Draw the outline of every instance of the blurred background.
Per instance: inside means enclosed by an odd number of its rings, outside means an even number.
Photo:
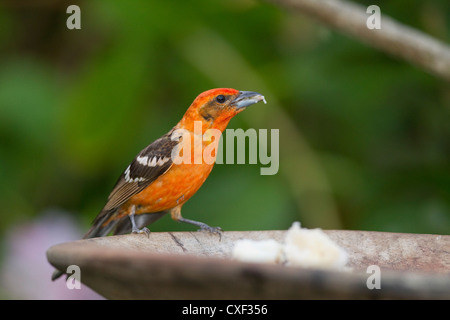
[[[177,2],[173,1],[12,1],[0,1],[0,298],[39,299],[79,298],[99,298],[87,289],[70,293],[64,282],[50,283],[51,266],[46,261],[45,252],[51,245],[80,238],[104,204],[116,180],[139,151],[174,126],[197,95],[210,88],[227,87],[264,93],[268,104],[256,104],[230,121],[229,128],[280,129],[279,173],[272,176],[260,176],[261,165],[217,164],[202,188],[183,208],[183,216],[229,230],[288,229],[293,221],[300,221],[303,227],[312,228],[447,234],[450,230],[450,84],[441,79],[327,28],[303,16],[264,2],[250,0]],[[381,12],[448,43],[450,38],[450,2],[446,0],[399,0],[380,3]],[[175,223],[168,215],[149,228],[153,231],[174,231],[193,230],[192,226]],[[68,30],[66,7],[75,3],[81,8],[81,30]],[[371,1],[358,1],[366,7]]]

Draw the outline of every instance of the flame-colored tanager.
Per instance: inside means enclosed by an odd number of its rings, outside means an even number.
[[[184,203],[194,195],[204,182],[212,170],[217,154],[213,154],[213,161],[185,161],[178,164],[174,163],[172,157],[174,148],[179,147],[183,140],[191,136],[192,142],[196,133],[194,129],[195,121],[201,123],[202,135],[209,129],[225,130],[230,120],[248,106],[261,101],[265,101],[264,96],[256,92],[242,91],[226,88],[220,88],[206,91],[200,94],[193,102],[177,125],[164,135],[142,150],[121,175],[108,198],[107,203],[95,219],[93,225],[83,238],[89,238],[107,235],[111,230],[115,234],[131,233],[150,233],[146,226],[169,212],[173,220],[192,224],[211,232],[220,232],[221,228],[213,228],[204,223],[181,217],[181,209]],[[183,129],[189,134],[178,138],[173,135],[177,129]],[[202,150],[208,146],[212,141],[201,138]],[[191,158],[194,160],[194,147],[191,147]]]
[[[134,233],[149,233],[147,226],[169,212],[173,220],[192,224],[210,232],[221,232],[221,227],[211,227],[204,223],[181,217],[181,209],[184,203],[194,195],[204,182],[212,170],[217,152],[213,154],[213,161],[194,161],[195,146],[191,148],[191,161],[184,161],[175,164],[172,158],[174,149],[179,148],[185,139],[194,141],[197,133],[194,129],[201,122],[201,136],[209,129],[216,129],[222,133],[226,128],[230,120],[248,106],[265,100],[263,95],[255,92],[243,91],[227,88],[220,88],[206,91],[197,96],[177,125],[164,135],[142,150],[121,175],[109,196],[107,203],[95,219],[92,226],[83,238],[88,238],[105,236],[111,232],[115,234]],[[214,141],[202,138],[195,141],[200,141],[202,151]],[[180,128],[188,135],[179,136],[174,134]],[[59,278],[63,273],[57,270],[53,275],[53,279]]]

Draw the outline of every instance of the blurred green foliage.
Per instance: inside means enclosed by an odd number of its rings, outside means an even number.
[[[232,87],[264,93],[269,105],[255,105],[231,121],[230,128],[279,128],[280,135],[280,172],[273,176],[260,176],[259,165],[217,165],[203,187],[183,208],[183,216],[229,230],[285,229],[297,219],[306,227],[335,228],[449,234],[450,227],[450,84],[408,64],[325,28],[303,16],[258,1],[77,1],[81,9],[81,30],[67,30],[66,25],[68,1],[47,1],[42,4],[10,1],[0,9],[0,231],[15,223],[39,215],[45,208],[56,207],[71,211],[87,226],[103,206],[115,181],[138,151],[174,126],[197,94],[214,87]],[[450,38],[450,3],[446,0],[397,0],[379,4],[383,13],[430,34],[448,43]],[[192,230],[165,217],[150,228],[154,231]],[[274,121],[283,113],[284,120]],[[312,187],[316,180],[321,188]],[[306,155],[311,161],[300,161]],[[307,200],[312,206],[302,206]]]

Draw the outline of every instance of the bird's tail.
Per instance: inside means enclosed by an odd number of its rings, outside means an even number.
[[[100,237],[108,235],[111,231],[115,230],[116,226],[124,221],[129,218],[126,216],[119,218],[113,219],[117,215],[118,209],[113,209],[111,210],[102,210],[97,216],[94,220],[90,229],[86,233],[83,237],[83,239],[87,239],[96,237]]]
[[[127,234],[132,231],[132,225],[129,216],[125,216],[120,218],[115,219],[114,217],[116,214],[117,210],[113,209],[108,212],[101,212],[98,216],[94,221],[91,228],[87,232],[82,239],[107,236],[111,231],[113,235]],[[153,223],[167,213],[167,211],[160,212],[134,215],[134,219],[137,227],[142,228]]]
[[[91,227],[82,238],[86,239],[106,236],[112,232],[113,235],[127,234],[132,231],[132,225],[129,217],[125,216],[117,219],[113,218],[117,211],[116,209],[108,211],[102,211],[93,222]],[[137,228],[142,228],[151,224],[166,214],[167,211],[153,213],[141,214],[134,216]],[[55,270],[52,275],[52,282],[62,276],[65,272],[59,270]]]

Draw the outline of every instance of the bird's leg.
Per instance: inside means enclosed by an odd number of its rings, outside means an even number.
[[[182,205],[180,205],[170,210],[172,219],[176,221],[187,223],[194,225],[200,228],[198,231],[202,231],[203,230],[213,233],[219,234],[220,237],[223,230],[219,227],[212,227],[202,222],[200,222],[184,218],[181,215],[181,209]]]
[[[132,229],[132,233],[139,233],[137,234],[145,233],[148,238],[150,234],[150,230],[146,227],[139,229],[136,225],[134,218],[135,214],[135,205],[132,205],[130,215],[129,213],[129,217],[131,221]]]
[[[181,217],[178,220],[178,221],[191,224],[196,226],[200,228],[198,231],[202,231],[203,230],[207,231],[211,233],[216,233],[220,235],[221,234],[223,230],[219,227],[212,227],[202,222],[192,220]]]

